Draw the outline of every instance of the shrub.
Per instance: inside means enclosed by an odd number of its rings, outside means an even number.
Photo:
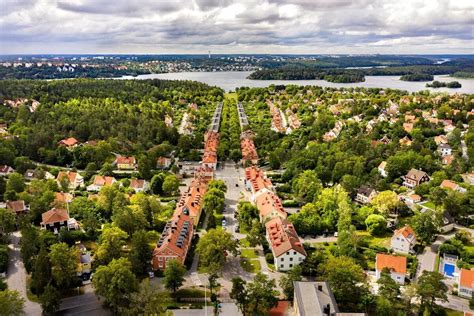
[[[269,264],[274,264],[274,258],[272,253],[267,253],[265,256],[266,262]]]

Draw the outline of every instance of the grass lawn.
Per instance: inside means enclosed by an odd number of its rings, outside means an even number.
[[[253,259],[257,258],[258,256],[256,252],[258,251],[254,249],[241,249],[241,256],[242,258]]]
[[[387,248],[390,248],[390,242],[392,235],[388,233],[387,233],[383,236],[371,236],[369,232],[365,231],[358,231],[355,233],[369,244],[369,246],[375,247],[373,246],[375,246]]]
[[[191,287],[193,288],[186,288],[177,290],[176,293],[172,293],[171,297],[176,298],[184,298],[182,297],[189,298],[198,298],[205,297],[205,293],[204,290],[196,287]],[[210,296],[210,292],[207,288],[207,296],[209,297]]]
[[[243,258],[240,262],[241,267],[247,272],[254,273],[256,273],[260,271],[261,270],[261,266],[259,260],[257,259],[249,259]]]
[[[240,245],[242,248],[249,247],[250,247],[250,245],[247,239],[245,238],[241,239],[240,240]]]
[[[435,205],[434,203],[430,201],[427,201],[419,204],[427,208],[434,210],[436,206]]]
[[[446,316],[463,316],[463,312],[453,310],[449,309],[445,309],[446,313]]]
[[[224,96],[227,100],[228,99],[237,101],[237,93],[233,92],[234,93],[225,93]]]

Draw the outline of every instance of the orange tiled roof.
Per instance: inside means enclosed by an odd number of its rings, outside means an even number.
[[[270,245],[273,251],[275,256],[278,257],[290,250],[294,250],[305,256],[307,256],[303,246],[301,241],[293,225],[288,220],[277,217],[273,219],[266,223],[266,228],[268,237],[270,241]]]
[[[131,179],[130,184],[130,188],[139,189],[143,189],[145,186],[145,180],[141,179]]]
[[[397,256],[379,253],[376,256],[376,268],[379,272],[383,270],[383,268],[388,268],[392,271],[401,274],[406,274],[407,270],[407,261],[406,257],[401,256]]]
[[[40,223],[44,225],[49,224],[53,224],[59,222],[67,221],[69,218],[69,214],[68,216],[67,210],[63,209],[54,208],[44,213],[42,213],[42,223]]]
[[[450,180],[444,179],[440,185],[441,188],[449,189],[453,190],[457,190],[455,189],[459,186],[456,183]]]
[[[60,192],[56,192],[55,195],[55,200],[56,202],[65,203],[72,201],[73,197],[71,194],[67,193]]]
[[[410,226],[404,226],[404,227],[400,229],[395,231],[394,234],[396,236],[402,235],[404,237],[408,239],[409,237],[410,239],[416,236],[415,232],[413,230]]]
[[[116,163],[119,164],[135,164],[136,162],[136,161],[135,157],[131,156],[119,156],[117,157],[116,158]]]
[[[202,206],[202,199],[204,195],[207,191],[207,182],[201,179],[194,179],[188,188],[187,191],[182,194],[178,203],[174,214],[180,214],[187,211],[187,215],[191,217],[199,217]]]
[[[78,173],[71,171],[61,171],[58,173],[57,180],[60,181],[65,177],[67,177],[70,183],[75,183]]]
[[[258,156],[253,140],[252,140],[248,138],[245,138],[241,140],[242,159],[245,161],[250,160],[258,160]]]
[[[266,191],[257,196],[256,201],[256,205],[262,218],[275,211],[279,213],[280,217],[286,218],[287,214],[283,208],[282,203],[279,197],[275,193],[270,191]]]
[[[64,145],[68,147],[76,145],[78,142],[78,140],[72,137],[68,138],[67,138],[60,141],[59,144]]]
[[[11,210],[16,213],[24,211],[26,208],[24,200],[18,200],[16,201],[7,201],[6,204],[7,209]]]
[[[459,281],[461,286],[464,287],[470,288],[474,288],[474,269],[472,269],[470,270],[462,268],[460,272],[460,277]]]
[[[245,169],[245,177],[247,181],[250,181],[253,191],[256,192],[262,189],[266,188],[270,190],[271,190],[273,186],[271,180],[265,176],[262,170],[257,167],[253,166],[252,166]]]
[[[94,181],[93,184],[99,186],[111,185],[115,182],[115,178],[114,177],[97,175],[94,177]]]

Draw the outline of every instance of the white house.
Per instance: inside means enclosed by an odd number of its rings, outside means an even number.
[[[462,268],[460,272],[459,279],[458,288],[458,292],[459,296],[464,296],[462,297],[470,298],[473,296],[474,292],[474,270],[472,269],[470,270]]]
[[[71,171],[60,171],[57,176],[56,180],[59,186],[61,186],[61,182],[65,180],[66,178],[69,183],[69,188],[70,190],[74,190],[78,187],[83,187],[84,185],[84,179],[79,173]]]
[[[438,147],[438,151],[442,157],[447,156],[452,154],[452,149],[450,145],[442,143]]]
[[[92,184],[88,186],[87,187],[87,191],[97,192],[101,190],[102,188],[103,187],[107,185],[111,185],[115,183],[116,181],[115,177],[105,176],[96,175]]]
[[[147,191],[149,187],[149,183],[145,180],[141,179],[131,179],[130,184],[130,188],[134,189],[136,193]]]
[[[407,226],[395,231],[391,239],[391,249],[398,253],[408,254],[413,252],[413,248],[416,243],[416,234],[410,226]]]
[[[7,176],[15,171],[12,167],[5,165],[0,165],[0,176]]]
[[[307,255],[300,239],[291,223],[285,219],[281,219],[279,216],[266,223],[266,236],[273,254],[275,267],[279,271],[287,271],[292,269],[293,267],[302,263]]]
[[[363,185],[357,190],[357,194],[355,198],[355,201],[362,204],[366,204],[370,203],[373,198],[375,197],[377,192],[373,189],[367,186]]]
[[[380,253],[376,254],[376,279],[378,280],[380,277],[383,269],[385,268],[389,269],[392,279],[403,286],[405,282],[405,278],[407,271],[407,258],[402,256],[397,256]]]
[[[385,169],[386,169],[387,162],[386,161],[382,161],[379,165],[378,167],[378,171],[381,175],[383,177],[387,177],[387,174]]]

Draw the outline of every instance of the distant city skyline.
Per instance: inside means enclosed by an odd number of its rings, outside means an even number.
[[[431,1],[401,0],[397,1],[343,0],[247,0],[243,1],[223,0],[169,0],[165,1],[89,0],[68,1],[62,0],[0,0],[0,54],[200,54],[207,55],[209,50],[214,54],[376,54],[474,54],[474,2],[466,0],[435,0]]]

